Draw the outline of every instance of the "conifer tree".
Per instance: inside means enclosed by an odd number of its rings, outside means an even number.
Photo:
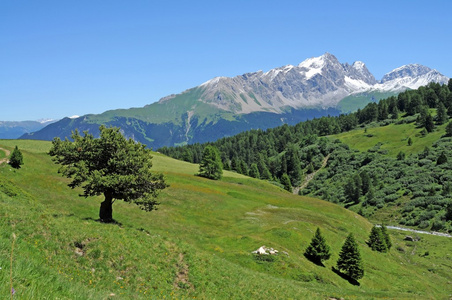
[[[356,242],[352,233],[351,232],[346,239],[342,248],[340,252],[338,261],[337,262],[337,266],[338,270],[344,273],[349,277],[355,280],[361,279],[364,275],[364,270],[361,256]]]
[[[434,125],[433,118],[430,113],[426,116],[424,123],[424,126],[428,133],[429,132],[433,132],[434,128]]]
[[[371,184],[371,179],[367,172],[364,170],[359,174],[361,178],[361,185],[362,195],[366,195],[368,192],[370,188],[372,183]]]
[[[437,161],[437,165],[441,165],[442,164],[447,163],[448,160],[447,157],[444,152],[440,152],[442,153],[438,156]]]
[[[309,259],[314,262],[320,264],[325,260],[329,259],[331,255],[330,251],[330,247],[326,244],[326,239],[322,236],[319,228],[317,228],[314,236],[312,239],[310,244],[305,251],[304,255]]]
[[[376,204],[375,197],[374,188],[373,190],[372,185],[369,189],[368,193],[366,195],[366,200],[367,204],[371,205],[375,205]]]
[[[452,121],[450,121],[446,126],[445,132],[446,130],[446,136],[448,137],[452,137]]]
[[[209,145],[204,148],[201,163],[199,169],[199,176],[217,180],[221,178],[223,168],[219,153],[216,147]]]
[[[385,252],[389,249],[387,249],[386,240],[385,236],[384,236],[380,227],[374,226],[371,231],[369,238],[368,244],[371,248],[374,251]]]
[[[445,217],[446,221],[452,221],[452,201],[449,201],[446,206],[446,212]]]
[[[395,108],[394,106],[394,109],[392,113],[392,119],[397,120],[399,117],[399,111],[396,106]]]
[[[249,175],[251,177],[255,178],[260,179],[259,169],[258,168],[256,163],[253,163],[250,168]]]
[[[290,192],[292,192],[292,187],[291,182],[289,177],[285,172],[281,177],[281,184],[283,185],[284,189]]]
[[[308,166],[307,173],[310,174],[314,172],[314,168],[312,163],[311,162]]]
[[[382,224],[380,229],[385,239],[386,245],[388,252],[391,249],[392,245],[392,244],[389,234],[388,234],[386,226],[383,225]]]
[[[447,197],[452,191],[452,184],[450,183],[445,183],[443,186],[441,195],[445,197]]]
[[[23,165],[23,156],[21,152],[16,145],[15,148],[12,153],[9,160],[9,163],[13,168],[18,169]]]
[[[437,111],[436,121],[438,125],[440,125],[444,124],[447,120],[448,119],[447,112],[446,108],[442,102],[439,102],[438,106]]]
[[[240,159],[239,162],[239,167],[240,165],[239,170],[241,171],[237,171],[241,174],[248,176],[249,172],[248,173],[248,168],[245,162],[246,161],[244,161]]]

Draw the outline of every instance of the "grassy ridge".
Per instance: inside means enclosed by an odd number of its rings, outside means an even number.
[[[78,197],[80,190],[71,190],[66,185],[68,181],[57,174],[57,168],[45,153],[51,143],[35,141],[0,141],[0,146],[11,149],[17,144],[24,154],[24,167],[16,171],[5,165],[0,166],[0,182],[8,182],[0,190],[0,283],[0,295],[8,295],[9,284],[9,262],[13,232],[17,235],[13,267],[13,282],[18,298],[108,299],[173,298],[194,297],[198,298],[269,299],[320,299],[330,297],[361,298],[449,298],[447,290],[452,262],[446,254],[451,252],[452,246],[441,237],[428,236],[417,242],[403,242],[403,234],[393,233],[394,249],[388,254],[379,254],[372,251],[364,244],[372,225],[363,218],[334,204],[306,197],[294,196],[270,184],[226,171],[222,181],[212,181],[192,175],[199,171],[196,165],[177,161],[156,153],[153,161],[155,170],[165,173],[170,187],[161,193],[159,210],[149,213],[141,211],[135,206],[120,202],[114,203],[114,217],[121,225],[101,224],[96,221],[101,198],[86,199]],[[355,232],[364,261],[366,273],[359,286],[352,285],[331,271],[343,242],[349,232]],[[322,268],[306,260],[302,255],[316,228],[320,227],[333,251],[332,257]],[[250,253],[263,245],[273,247],[282,253],[272,261],[261,261]]]
[[[224,114],[227,119],[234,119],[231,113],[224,113],[213,106],[199,101],[204,91],[204,88],[196,87],[188,90],[180,94],[175,95],[171,100],[154,103],[141,108],[120,109],[107,111],[101,114],[88,116],[89,122],[101,124],[113,120],[118,117],[125,117],[132,118],[156,124],[161,124],[171,122],[177,125],[182,125],[186,121],[183,116],[190,111],[196,111],[196,115],[200,120],[200,122],[206,120],[207,123],[214,121],[215,115]]]

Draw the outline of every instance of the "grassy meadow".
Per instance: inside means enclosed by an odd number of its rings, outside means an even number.
[[[378,127],[371,127],[361,128],[338,134],[330,137],[337,139],[350,146],[350,148],[365,152],[381,142],[380,150],[386,150],[390,156],[395,157],[401,150],[407,154],[416,154],[422,151],[426,146],[429,147],[443,135],[445,134],[446,123],[440,126],[437,126],[434,132],[430,133],[425,136],[420,135],[422,128],[418,128],[414,123],[394,124]],[[411,138],[413,143],[410,147],[408,144],[408,139]]]
[[[404,241],[405,233],[390,231],[394,246],[389,253],[372,252],[366,243],[372,224],[362,217],[337,205],[317,199],[293,195],[271,184],[234,173],[225,171],[222,181],[214,181],[195,176],[199,166],[169,158],[158,153],[154,153],[154,170],[165,174],[169,187],[158,196],[161,203],[156,211],[144,212],[134,205],[118,201],[113,206],[113,215],[117,224],[104,224],[97,221],[101,197],[84,198],[79,196],[81,190],[67,188],[68,181],[57,173],[58,168],[46,153],[51,142],[14,140],[0,140],[0,147],[12,150],[16,144],[24,155],[24,166],[17,171],[5,164],[0,165],[0,298],[9,298],[11,279],[15,292],[15,299],[326,299],[330,297],[350,299],[449,299],[451,295],[452,242],[449,238],[423,235],[417,242]],[[364,262],[365,274],[359,285],[354,285],[332,271],[345,238],[350,232],[354,232]],[[332,249],[332,257],[321,267],[309,261],[302,255],[318,226]],[[251,252],[263,245],[277,249],[280,254],[270,257],[255,256]],[[360,148],[366,145],[350,146]]]

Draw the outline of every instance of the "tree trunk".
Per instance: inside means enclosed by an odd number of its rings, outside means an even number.
[[[102,203],[101,203],[99,215],[100,219],[100,221],[105,223],[109,223],[113,222],[112,213],[112,201],[113,199],[111,193],[106,192],[104,193],[105,199]]]

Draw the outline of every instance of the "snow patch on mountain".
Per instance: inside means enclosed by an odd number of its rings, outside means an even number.
[[[303,69],[300,73],[305,75],[306,79],[308,80],[317,74],[321,74],[323,68],[325,64],[325,56],[321,56],[319,57],[315,57],[307,59],[299,64],[298,67]]]
[[[343,79],[345,79],[345,86],[349,89],[351,93],[360,93],[370,89],[372,86],[368,84],[362,80],[353,79],[347,76]]]

